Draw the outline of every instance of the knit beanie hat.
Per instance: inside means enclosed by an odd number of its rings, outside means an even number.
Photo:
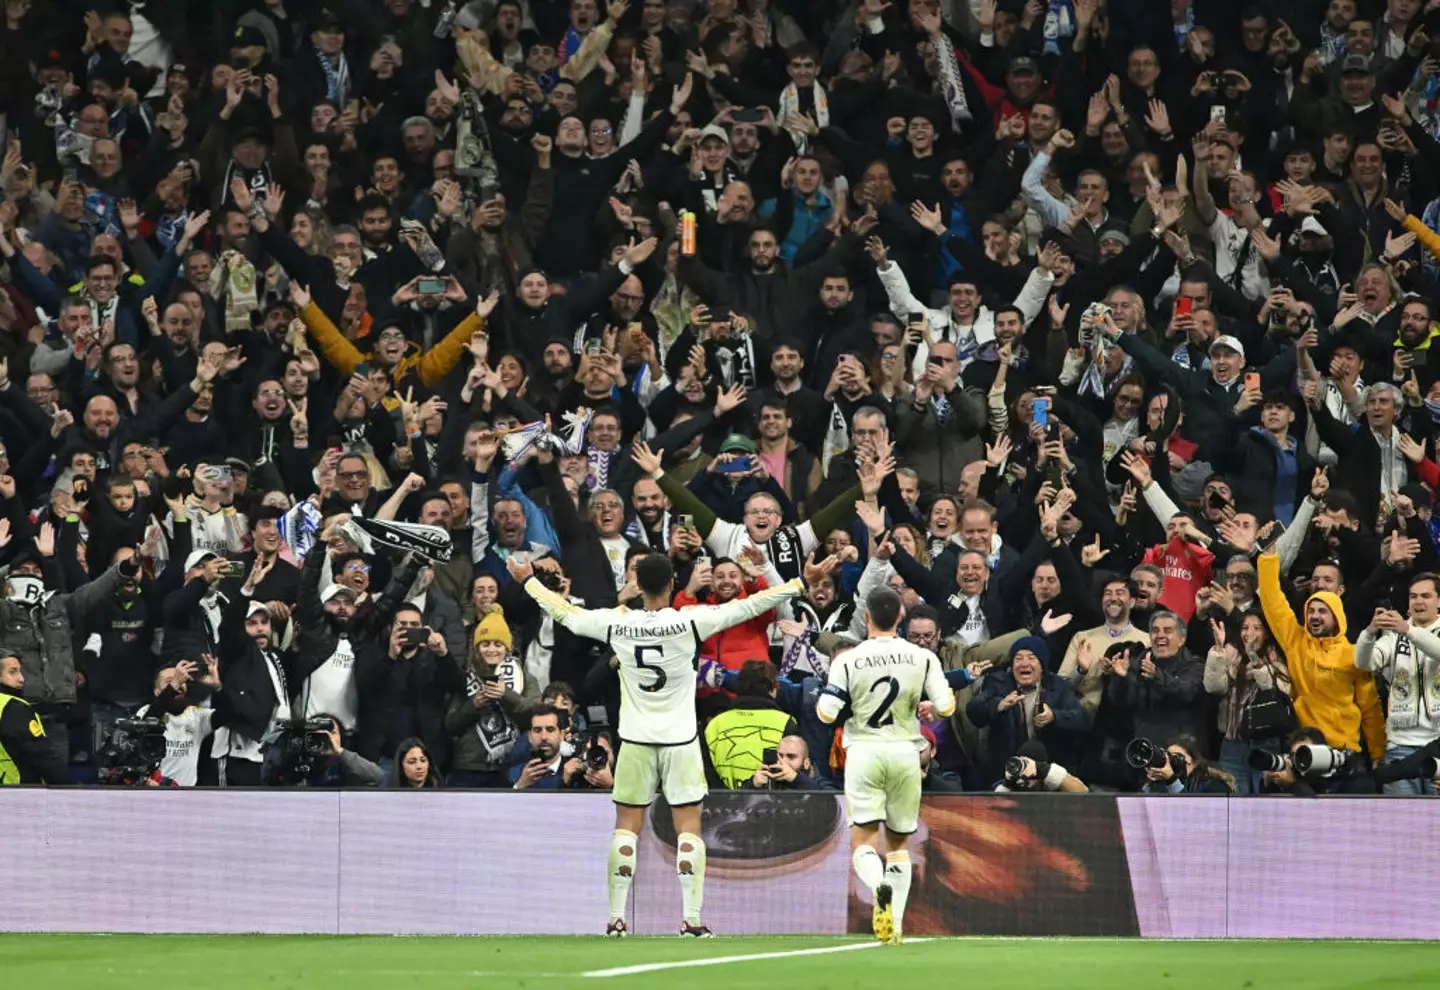
[[[1026,636],[1016,641],[1010,648],[1010,658],[1012,662],[1019,651],[1029,651],[1035,656],[1042,666],[1048,668],[1050,658],[1048,646],[1042,638],[1035,636]]]
[[[473,641],[477,643],[492,641],[498,641],[506,647],[507,651],[513,649],[512,635],[503,615],[499,610],[488,612],[477,624],[474,632]]]

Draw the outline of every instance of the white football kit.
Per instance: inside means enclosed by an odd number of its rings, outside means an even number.
[[[584,610],[532,579],[526,582],[525,591],[559,624],[578,635],[607,643],[618,658],[621,689],[620,721],[622,746],[615,769],[614,802],[624,805],[647,807],[661,791],[672,806],[698,803],[708,792],[695,712],[696,668],[702,643],[717,633],[755,617],[804,591],[798,579],[745,598],[718,605],[649,611],[623,608]]]
[[[850,825],[885,824],[888,832],[907,835],[918,828],[922,775],[918,754],[923,746],[917,711],[921,700],[929,699],[943,718],[953,713],[956,702],[937,656],[930,651],[896,637],[871,638],[842,654],[830,666],[829,681],[817,705],[819,718],[833,724],[848,703],[852,713],[843,728],[842,743],[846,751],[845,790]]]

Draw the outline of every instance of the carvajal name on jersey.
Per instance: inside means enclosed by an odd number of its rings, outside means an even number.
[[[886,655],[878,657],[858,657],[852,660],[852,667],[857,670],[883,666],[900,665],[914,665],[919,662],[916,657],[897,655]]]

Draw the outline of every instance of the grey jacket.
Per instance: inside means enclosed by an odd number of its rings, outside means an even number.
[[[66,704],[76,701],[76,681],[73,647],[73,628],[116,591],[122,581],[118,563],[74,592],[54,595],[41,605],[33,607],[8,600],[0,601],[0,650],[19,656],[25,680],[24,698],[35,705]]]
[[[927,404],[923,411],[916,409],[912,401],[900,401],[897,408],[899,450],[903,452],[901,465],[915,469],[923,484],[952,491],[958,489],[963,469],[969,462],[985,457],[981,434],[987,423],[986,399],[977,390],[958,386],[945,396],[951,407],[944,425],[939,423],[933,401]]]

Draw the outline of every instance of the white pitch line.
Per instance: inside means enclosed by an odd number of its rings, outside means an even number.
[[[784,951],[780,951],[636,965],[583,972],[580,976],[588,978],[606,978],[685,968],[703,967],[753,961],[807,956],[881,948],[884,944],[876,941]],[[926,938],[906,939],[906,944],[915,944],[930,941]]]

